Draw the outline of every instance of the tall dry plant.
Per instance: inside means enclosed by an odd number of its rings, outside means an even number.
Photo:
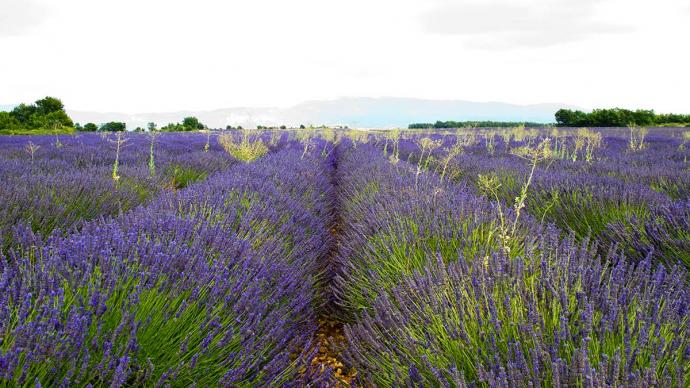
[[[634,124],[631,124],[628,126],[629,130],[629,150],[634,151],[642,151],[645,147],[645,138],[649,132],[648,128],[640,127]]]
[[[117,182],[121,178],[118,174],[119,162],[119,156],[122,148],[124,148],[125,144],[128,140],[123,132],[117,132],[116,135],[115,140],[110,140],[115,146],[115,159],[113,165],[112,175],[112,179]]]
[[[252,139],[249,134],[249,130],[244,130],[243,132],[242,139],[236,143],[232,134],[223,134],[218,137],[218,141],[225,151],[236,159],[245,162],[251,162],[263,156],[268,153],[269,149],[260,138],[256,137]]]
[[[523,148],[519,156],[528,160],[531,168],[526,180],[521,187],[520,193],[514,199],[513,207],[514,215],[512,220],[508,220],[502,203],[499,194],[499,189],[501,185],[498,178],[495,174],[487,175],[479,174],[478,179],[479,189],[489,197],[496,201],[499,219],[498,232],[503,248],[506,253],[510,253],[510,247],[514,242],[517,237],[517,229],[522,211],[525,207],[529,189],[532,183],[537,166],[542,162],[551,158],[550,138],[545,138],[538,145],[527,148]]]
[[[25,148],[25,151],[30,155],[31,159],[31,164],[33,165],[35,157],[35,154],[40,147],[39,145],[35,144],[31,141],[29,141]]]
[[[154,131],[150,131],[149,134],[150,141],[149,158],[148,166],[149,168],[150,176],[154,176],[155,174],[155,170],[156,168],[154,158],[154,150],[155,138],[157,137],[158,133],[159,132]]]

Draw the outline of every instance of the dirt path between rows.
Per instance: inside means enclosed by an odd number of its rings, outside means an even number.
[[[356,370],[347,366],[343,361],[341,353],[348,345],[343,329],[344,325],[337,318],[333,310],[335,309],[330,289],[330,277],[324,286],[328,305],[324,308],[318,322],[319,327],[315,340],[318,351],[311,362],[312,367],[316,367],[319,373],[332,372],[333,378],[329,383],[336,387],[351,386],[357,374]],[[326,258],[328,263],[330,274],[336,273],[338,263],[337,256],[340,250],[342,220],[340,214],[338,166],[339,150],[336,148],[334,158],[331,179],[331,183],[334,189],[333,193],[334,199],[332,204],[333,224],[330,230],[333,240],[332,246]]]

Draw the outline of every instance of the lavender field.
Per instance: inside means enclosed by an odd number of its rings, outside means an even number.
[[[538,129],[522,128],[374,131],[317,129],[275,131],[96,134],[0,137],[0,386],[181,386],[439,386],[686,387],[690,385],[690,136],[688,128],[568,128]]]

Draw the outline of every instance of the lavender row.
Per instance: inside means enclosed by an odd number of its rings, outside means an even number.
[[[102,216],[112,216],[129,210],[156,197],[161,191],[182,188],[230,166],[235,162],[212,141],[208,150],[204,152],[205,136],[199,135],[169,134],[157,136],[151,152],[151,139],[143,135],[129,135],[118,156],[117,180],[113,169],[116,153],[108,139],[94,134],[75,137],[63,136],[60,147],[55,147],[53,137],[2,137],[3,147],[0,153],[0,179],[3,183],[0,193],[4,200],[0,205],[0,238],[5,240],[1,246],[5,249],[11,245],[11,228],[21,222],[31,227],[33,231],[45,235],[57,228],[68,230],[85,221]],[[31,155],[28,151],[27,144],[39,147]],[[154,156],[152,167],[150,156]]]
[[[75,385],[232,385],[245,386],[285,384],[299,380],[300,369],[308,366],[310,343],[315,327],[315,310],[323,300],[317,291],[323,269],[323,256],[328,245],[331,189],[328,173],[329,164],[321,159],[288,150],[269,155],[254,163],[239,165],[191,188],[164,194],[154,202],[113,219],[85,223],[80,232],[65,236],[53,235],[45,240],[25,228],[15,228],[19,248],[0,260],[0,333],[6,333],[0,343],[0,379],[12,384]]]
[[[549,158],[537,166],[527,197],[526,209],[534,218],[555,224],[565,232],[573,231],[580,240],[588,236],[598,240],[602,253],[613,248],[623,248],[631,258],[640,259],[653,250],[653,261],[669,264],[683,263],[690,266],[687,256],[687,237],[680,229],[686,216],[683,211],[690,196],[690,168],[688,162],[689,150],[680,135],[672,131],[657,130],[644,139],[644,148],[631,150],[630,139],[608,130],[599,132],[574,130],[558,133],[525,130],[521,132],[523,139],[507,131],[500,133],[463,132],[449,135],[418,135],[397,141],[397,151],[402,159],[408,159],[413,163],[427,165],[429,169],[456,181],[469,183],[479,189],[479,175],[495,175],[501,184],[497,192],[504,204],[511,206],[530,174],[529,161],[522,157],[521,150],[549,138]],[[435,141],[433,150],[420,162],[423,138]],[[662,237],[650,237],[643,233],[644,248],[635,243],[644,228]],[[379,144],[391,151],[391,140],[376,139]],[[587,148],[588,139],[596,139],[596,147]],[[670,242],[675,248],[665,249]]]
[[[413,166],[402,161],[396,164],[389,163],[375,147],[364,144],[351,149],[343,144],[338,172],[341,217],[343,221],[342,244],[338,260],[339,274],[335,277],[333,286],[337,304],[341,306],[344,319],[351,321],[355,315],[367,311],[375,297],[399,284],[399,279],[436,262],[435,258],[428,256],[427,251],[438,252],[446,263],[457,260],[458,252],[466,258],[490,252],[506,244],[505,249],[511,250],[511,255],[517,255],[526,239],[530,239],[536,223],[527,217],[517,223],[516,233],[510,241],[503,241],[495,231],[500,225],[499,211],[492,203],[465,187],[441,182],[435,174],[423,173],[417,175]],[[508,210],[505,215],[511,217],[514,213]]]
[[[685,270],[674,265],[653,267],[649,257],[634,264],[624,256],[612,253],[602,259],[594,242],[562,236],[562,232],[552,226],[540,226],[531,218],[524,218],[515,246],[506,248],[491,238],[497,227],[496,211],[489,202],[460,187],[441,183],[435,174],[416,175],[404,162],[394,166],[376,149],[359,144],[355,150],[344,152],[339,167],[343,219],[347,220],[340,260],[343,269],[335,284],[344,317],[353,322],[345,327],[350,346],[345,352],[347,362],[357,369],[361,381],[382,385],[458,386],[485,384],[492,386],[651,385],[684,386],[690,378],[690,293]]]

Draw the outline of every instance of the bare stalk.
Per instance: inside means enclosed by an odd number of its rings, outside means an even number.
[[[149,160],[148,165],[150,173],[150,177],[155,175],[155,170],[154,151],[155,137],[157,136],[157,132],[151,130],[149,134],[150,138],[150,149]]]
[[[112,175],[112,179],[117,182],[121,178],[118,174],[119,160],[119,155],[121,150],[128,139],[126,139],[123,132],[117,132],[115,141],[110,140],[115,144],[115,159],[113,165]]]
[[[30,140],[25,148],[26,152],[30,154],[31,160],[31,164],[33,165],[36,151],[40,148],[40,146],[35,144],[31,141]]]

